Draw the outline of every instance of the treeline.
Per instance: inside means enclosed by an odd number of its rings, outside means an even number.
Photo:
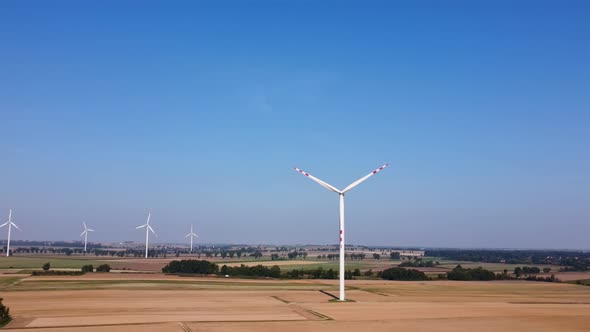
[[[217,264],[204,260],[176,260],[167,264],[162,270],[164,273],[197,274],[213,274],[223,276],[227,275],[231,276],[254,277],[286,278],[291,279],[337,279],[339,276],[338,271],[331,269],[324,269],[320,267],[316,269],[296,269],[283,272],[278,265],[269,267],[261,265],[251,266],[242,265],[235,267],[224,265],[220,268]],[[348,269],[345,273],[345,279],[352,279],[356,276],[362,276],[359,268],[352,271]],[[367,275],[371,275],[370,270]]]
[[[494,272],[484,269],[481,267],[470,269],[463,268],[460,264],[452,270],[453,271],[448,272],[446,278],[449,280],[477,281],[496,280],[496,275]]]
[[[270,268],[262,265],[252,266],[247,266],[243,264],[238,267],[230,267],[223,265],[219,272],[223,275],[243,276],[254,277],[262,277],[281,278],[281,271],[280,267],[275,265]]]
[[[295,269],[290,271],[286,271],[282,276],[283,278],[296,279],[339,279],[339,272],[331,268],[326,270],[321,267],[314,269]],[[355,269],[354,271],[348,270],[345,271],[345,279],[351,280],[356,276],[361,276],[361,273],[359,269]],[[367,275],[371,275],[370,271]]]
[[[419,271],[414,269],[409,269],[394,267],[382,271],[377,275],[383,279],[390,280],[413,281],[429,280],[429,279],[424,272]]]
[[[281,278],[281,269],[277,266],[267,267],[262,265],[252,266],[247,266],[243,264],[238,267],[232,267],[225,265],[219,268],[218,264],[205,260],[176,260],[172,261],[162,268],[162,272],[167,273],[192,274],[209,274],[239,276],[262,277],[266,277]]]
[[[556,265],[562,266],[561,271],[586,271],[590,270],[590,252],[575,251],[545,250],[494,250],[456,249],[430,249],[426,251],[426,256],[439,257],[449,260],[495,263],[518,264],[533,264]]]
[[[90,273],[95,271],[100,273],[101,272],[110,272],[111,268],[109,264],[102,264],[96,267],[96,271],[92,265],[84,265],[80,271],[60,270],[50,270],[51,266],[49,262],[42,265],[42,271],[33,271],[31,276],[64,276],[66,275],[71,276],[75,276],[82,275],[86,273]]]
[[[77,276],[85,274],[85,272],[79,271],[56,270],[48,270],[46,271],[32,271],[31,275],[34,276]]]
[[[72,248],[79,247],[83,248],[85,244],[81,241],[68,242],[62,241],[39,241],[17,240],[11,240],[11,246],[26,247],[34,248],[39,247],[68,247]],[[7,241],[5,240],[0,240],[0,245],[6,245]],[[97,243],[92,245],[96,247],[100,247],[103,245]]]
[[[414,261],[410,260],[408,260],[403,262],[398,266],[403,267],[433,267],[435,266],[435,262],[431,261],[424,261],[420,258],[416,258]]]
[[[207,274],[219,274],[219,268],[217,264],[204,260],[174,260],[169,263],[164,267],[162,268],[162,272],[167,273],[184,273]]]

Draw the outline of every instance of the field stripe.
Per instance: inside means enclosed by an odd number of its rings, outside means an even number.
[[[178,322],[178,325],[182,328],[184,332],[192,332],[192,330],[186,325],[182,322]]]

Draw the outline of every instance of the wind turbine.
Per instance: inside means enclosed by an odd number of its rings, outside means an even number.
[[[323,181],[296,167],[294,169],[327,189],[339,194],[340,204],[339,203],[340,219],[339,226],[340,224],[339,237],[340,241],[339,266],[339,277],[340,281],[339,286],[339,301],[345,301],[344,279],[345,273],[344,266],[345,248],[344,217],[344,194],[373,175],[384,169],[389,164],[386,164],[365,176],[352,183],[343,190],[340,190],[333,186]]]
[[[137,229],[146,228],[146,243],[145,254],[145,258],[148,258],[148,254],[149,238],[149,231],[150,231],[157,237],[156,233],[155,232],[151,226],[149,224],[151,216],[151,211],[149,211],[148,214],[147,223],[137,227],[135,228]]]
[[[87,226],[84,221],[83,224],[84,229],[82,233],[81,232],[80,237],[84,236],[84,251],[86,254],[87,250],[87,244],[88,232],[94,232],[94,230],[87,228]]]
[[[193,248],[193,238],[196,237],[198,238],[198,234],[197,236],[193,231],[193,226],[191,223],[191,226],[190,233],[185,236],[185,238],[188,237],[190,237],[190,251],[192,254]]]
[[[13,226],[20,231],[21,230],[16,224],[12,222],[12,208],[11,210],[10,208],[9,213],[8,221],[1,225],[0,224],[0,228],[5,226],[8,225],[8,236],[7,243],[6,256],[9,256],[10,252],[11,229],[12,225]]]

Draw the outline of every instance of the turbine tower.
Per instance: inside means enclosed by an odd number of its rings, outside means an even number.
[[[340,190],[333,186],[323,181],[296,167],[294,167],[295,170],[309,178],[327,189],[339,194],[340,227],[339,234],[339,243],[340,247],[339,258],[339,277],[340,281],[339,286],[339,301],[345,301],[344,279],[345,275],[344,265],[345,251],[344,212],[344,194],[389,165],[386,164],[365,176],[352,183],[343,190]]]
[[[20,231],[20,229],[16,224],[12,222],[12,208],[11,210],[10,208],[9,213],[8,221],[1,225],[0,224],[0,228],[8,225],[8,234],[7,243],[6,256],[9,256],[10,252],[11,229],[12,225],[13,226]]]
[[[148,258],[148,254],[149,238],[149,231],[150,231],[157,237],[156,233],[155,232],[149,224],[151,216],[151,211],[149,211],[148,214],[147,223],[137,227],[135,228],[137,229],[146,228],[146,239],[145,258]]]
[[[84,221],[83,224],[84,229],[82,233],[81,232],[80,237],[84,236],[84,253],[88,252],[87,251],[87,244],[88,232],[94,232],[94,230],[92,229],[87,228],[87,226]]]
[[[193,231],[193,226],[191,223],[190,233],[185,236],[185,238],[188,237],[190,237],[190,250],[191,254],[193,250],[193,238],[196,237],[198,238],[198,234],[197,236]]]

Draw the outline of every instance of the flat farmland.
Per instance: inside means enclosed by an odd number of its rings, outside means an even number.
[[[159,274],[89,274],[75,277],[7,277],[2,286],[2,296],[6,305],[10,306],[14,319],[6,328],[16,331],[59,332],[128,331],[283,331],[370,331],[374,330],[451,331],[474,329],[481,331],[586,331],[590,323],[590,287],[581,285],[516,281],[470,282],[437,281],[419,282],[406,282],[353,280],[348,283],[348,297],[356,302],[339,303],[330,301],[337,290],[337,280],[276,280],[166,276]]]
[[[97,257],[88,255],[90,256],[77,256],[73,257],[57,256],[17,256],[3,257],[0,261],[0,269],[4,270],[15,269],[41,269],[42,265],[49,262],[52,268],[76,268],[78,269],[85,265],[90,264],[96,266],[105,263]],[[111,266],[118,266],[117,262],[116,260]]]

